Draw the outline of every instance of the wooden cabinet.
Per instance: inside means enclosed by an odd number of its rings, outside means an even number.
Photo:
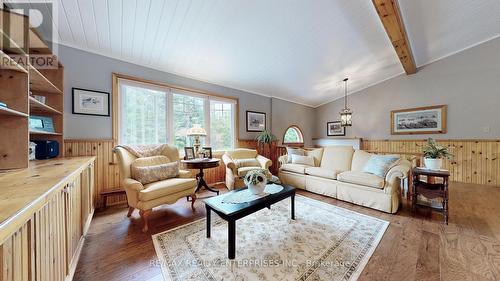
[[[94,181],[94,157],[89,157],[54,160],[49,160],[29,171],[0,176],[0,185],[9,183],[13,178],[17,178],[20,183],[26,184],[25,188],[41,195],[33,198],[30,203],[18,210],[12,210],[12,216],[5,219],[5,215],[1,212],[0,235],[0,281],[37,280],[44,281],[71,280],[78,261],[79,254],[94,211],[93,199]],[[0,198],[0,208],[14,206],[7,206],[6,197],[2,194]],[[7,193],[13,191],[17,184],[12,182],[6,189]],[[34,177],[40,181],[32,181],[32,185],[37,183],[42,186],[30,186],[30,181],[25,179]],[[48,175],[44,173],[50,171],[51,166],[55,169],[61,169],[59,177],[57,170]],[[19,197],[26,196],[20,190]]]

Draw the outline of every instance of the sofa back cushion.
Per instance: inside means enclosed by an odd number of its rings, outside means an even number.
[[[351,167],[351,171],[363,171],[364,168],[366,164],[372,155],[375,155],[362,150],[355,150],[354,154],[353,155],[352,163]]]
[[[300,148],[286,147],[287,151],[288,158],[287,159],[287,163],[292,163],[292,155],[297,155],[304,156],[305,154],[305,153],[304,149]]]
[[[353,146],[329,146],[324,148],[323,154],[320,167],[331,169],[340,172],[349,171],[351,168],[351,164],[354,151]]]
[[[241,159],[256,158],[258,154],[257,151],[258,150],[252,149],[241,148],[231,151],[227,151],[227,154],[233,159]]]
[[[179,173],[179,166],[177,162],[170,162],[169,158],[165,156],[154,156],[150,157],[146,157],[138,158],[133,161],[131,165],[131,174],[132,178],[142,183],[142,184],[146,184],[171,178],[177,177]]]
[[[312,156],[305,156],[292,154],[292,164],[298,164],[310,166],[314,167],[315,166],[314,159]]]
[[[314,165],[315,167],[319,167],[321,163],[321,161],[323,154],[324,149],[322,148],[316,148],[318,149],[309,150],[305,151],[305,155],[308,156],[312,156],[314,159]]]
[[[246,167],[261,167],[257,159],[255,158],[244,158],[242,159],[233,159],[233,161],[235,164],[237,168]]]
[[[398,156],[388,155],[372,155],[368,161],[365,165],[363,169],[363,173],[364,172],[376,175],[380,177],[385,178],[385,177],[387,173],[393,166],[397,164],[400,159]]]

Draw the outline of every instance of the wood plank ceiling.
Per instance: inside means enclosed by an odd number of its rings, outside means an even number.
[[[315,107],[326,102],[342,97],[342,78],[349,76],[351,93],[405,72],[399,60],[371,1],[321,0],[141,0],[57,0],[57,12],[53,16],[55,23],[54,39],[65,45],[192,78],[264,95],[271,96]],[[416,67],[423,65],[500,35],[500,0],[400,0],[401,15],[406,27]],[[409,60],[409,54],[402,52],[400,56]],[[51,38],[47,31],[42,30],[43,34]]]

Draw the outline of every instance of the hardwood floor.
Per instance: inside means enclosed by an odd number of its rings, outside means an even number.
[[[426,209],[420,209],[416,216],[411,217],[406,199],[401,209],[395,216],[304,191],[297,193],[325,202],[361,213],[380,218],[391,222],[382,240],[358,280],[500,280],[500,188],[458,183],[452,183],[450,187],[450,222],[448,226],[443,225],[441,213],[432,213]],[[201,200],[196,202],[196,213],[192,213],[189,202],[180,199],[175,205],[163,206],[151,214],[150,234],[141,233],[141,222],[137,210],[129,220],[126,206],[111,207],[102,212],[96,212],[89,231],[80,259],[74,280],[163,280],[160,268],[154,265],[156,256],[150,235],[170,229],[204,217],[205,209]],[[199,197],[209,196],[213,193],[203,192]]]

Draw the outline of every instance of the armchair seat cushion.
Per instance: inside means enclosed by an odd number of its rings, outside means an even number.
[[[309,167],[305,169],[305,173],[309,175],[314,176],[320,177],[328,179],[333,179],[333,180],[337,179],[337,176],[338,172],[334,170],[330,169],[323,168],[319,167]]]
[[[281,170],[285,171],[292,172],[300,174],[305,174],[305,170],[306,168],[310,168],[311,166],[299,164],[292,164],[286,163],[288,164],[284,164],[281,166]]]
[[[262,169],[260,166],[254,166],[252,167],[244,167],[238,168],[238,176],[243,178],[248,172],[253,170]]]
[[[376,175],[364,172],[354,171],[348,171],[338,174],[337,179],[338,181],[355,184],[382,189],[384,188],[385,183],[385,179]]]
[[[193,193],[197,183],[196,179],[192,178],[172,178],[144,185],[144,189],[139,191],[139,201],[147,201],[173,194],[189,189],[193,189]]]

